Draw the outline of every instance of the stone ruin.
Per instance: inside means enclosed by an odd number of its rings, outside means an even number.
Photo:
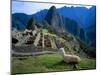
[[[58,51],[58,48],[63,45],[63,46],[67,46],[59,40],[56,39],[58,38],[50,35],[45,35],[42,31],[41,29],[30,30],[26,29],[27,30],[19,31],[12,31],[12,50],[15,52],[25,52],[23,53],[28,52],[34,52],[47,51],[45,50],[50,51]],[[68,42],[70,41],[66,42],[69,48],[70,46],[69,45],[73,46],[74,48],[73,44],[74,46],[73,42]],[[75,45],[77,45],[76,43]]]

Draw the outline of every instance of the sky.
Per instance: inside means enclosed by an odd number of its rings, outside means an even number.
[[[25,13],[29,15],[33,14],[40,11],[41,10],[45,9],[49,9],[50,7],[54,5],[55,6],[57,7],[55,8],[60,8],[64,6],[69,7],[73,7],[71,6],[76,7],[84,7],[88,8],[88,9],[92,7],[92,6],[76,5],[72,5],[62,4],[52,4],[48,3],[50,4],[46,3],[42,3],[30,2],[24,2],[12,1],[12,13]]]

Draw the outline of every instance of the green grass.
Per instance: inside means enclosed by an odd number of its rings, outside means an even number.
[[[67,64],[64,62],[62,56],[58,54],[44,54],[46,55],[42,55],[33,57],[29,57],[26,59],[20,60],[17,58],[13,58],[12,67],[12,74],[21,73],[36,73],[45,72],[60,71],[72,71],[77,69],[73,69],[73,65]],[[82,62],[81,60],[80,64],[77,65],[79,71],[80,70],[95,69],[96,67],[96,61],[94,59],[82,58]]]
[[[51,34],[48,30],[49,29],[42,29],[42,33],[43,31],[44,35],[48,35],[56,37],[56,35],[55,34]]]
[[[44,33],[48,33],[48,29],[42,29],[43,34]]]
[[[83,58],[79,65],[78,64],[79,68],[80,69],[84,69],[82,70],[87,69],[95,69],[96,67],[96,60],[95,59]]]

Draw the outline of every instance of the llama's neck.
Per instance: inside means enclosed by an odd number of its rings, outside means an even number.
[[[62,55],[66,55],[64,48],[60,48],[60,50],[59,48],[60,52]]]

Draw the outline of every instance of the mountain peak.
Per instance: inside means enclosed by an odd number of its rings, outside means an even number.
[[[49,9],[56,10],[56,7],[55,6],[51,6],[51,8]]]
[[[58,15],[58,14],[57,10],[55,6],[51,6],[51,7],[48,11],[46,16],[45,19],[50,25],[51,23],[52,18],[56,15]]]
[[[49,8],[50,13],[51,11],[53,15],[55,13],[56,15],[57,11],[57,10],[55,6],[51,6],[50,10]]]

